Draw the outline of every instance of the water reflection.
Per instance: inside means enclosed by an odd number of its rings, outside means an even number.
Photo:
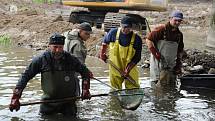
[[[154,96],[155,96],[153,100],[154,108],[153,107],[154,112],[158,113],[156,114],[161,114],[162,116],[168,118],[166,119],[172,120],[176,118],[179,114],[179,112],[175,109],[176,105],[176,101],[180,98],[180,94],[178,90],[174,89],[167,89],[155,88],[154,92]]]
[[[20,120],[25,121],[65,121],[76,120],[81,121],[85,120],[96,121],[108,121],[112,120],[117,121],[141,121],[145,120],[156,121],[170,121],[174,120],[181,121],[187,120],[192,121],[210,121],[215,120],[215,96],[214,91],[204,90],[199,91],[183,89],[183,90],[158,90],[151,88],[151,82],[148,77],[142,77],[141,78],[141,87],[144,88],[144,92],[145,94],[142,102],[138,109],[134,111],[125,110],[120,107],[119,102],[110,96],[98,97],[94,97],[90,100],[78,101],[78,119],[73,119],[59,115],[45,117],[38,114],[39,110],[39,105],[24,106],[17,112],[10,112],[8,109],[8,105],[12,94],[12,90],[15,86],[20,75],[31,60],[33,55],[37,55],[37,52],[21,48],[0,48],[0,121],[16,121]],[[29,82],[23,93],[22,97],[20,101],[22,102],[39,101],[42,94],[40,84],[40,75],[38,75]],[[96,58],[90,57],[87,60],[87,64],[94,73],[95,77],[107,84],[109,84],[108,71],[108,66],[104,63]],[[91,80],[91,94],[100,94],[107,93],[111,90],[109,87],[95,80]],[[144,72],[140,69],[142,76]]]

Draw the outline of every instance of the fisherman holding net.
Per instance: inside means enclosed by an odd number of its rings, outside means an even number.
[[[102,45],[99,57],[101,59],[105,62],[109,63],[109,69],[110,83],[112,87],[121,91],[117,91],[113,94],[116,95],[120,93],[121,94],[129,94],[132,96],[120,97],[117,99],[121,100],[121,105],[124,105],[124,108],[129,109],[135,110],[139,105],[141,102],[142,98],[142,91],[140,88],[139,78],[139,74],[137,66],[137,64],[141,59],[142,44],[142,40],[140,36],[135,33],[132,28],[132,25],[135,24],[135,20],[132,17],[126,16],[122,18],[121,23],[121,27],[111,29],[107,35],[103,38]],[[107,57],[107,49],[109,49],[109,57]],[[123,85],[124,82],[125,89],[123,90],[122,91]],[[141,95],[135,96],[136,93],[141,94]],[[137,99],[137,101],[134,100]]]
[[[128,16],[126,16],[122,18],[121,23],[121,27],[119,28],[114,28],[109,31],[109,32],[104,38],[102,42],[102,45],[99,58],[100,57],[104,62],[107,62],[107,49],[109,45],[109,62],[108,60],[110,72],[109,73],[111,86],[117,89],[122,89],[122,83],[124,82],[125,84],[125,88],[128,89],[135,88],[139,88],[140,86],[138,78],[139,78],[139,73],[137,68],[137,64],[140,60],[141,58],[142,44],[142,40],[140,36],[135,33],[132,29],[132,25],[135,21],[134,19]],[[124,81],[127,76],[128,78],[128,74],[133,80],[133,82],[129,81]],[[117,70],[116,69],[117,68],[122,71],[121,72],[121,73]],[[115,64],[116,68],[113,67]],[[110,61],[112,64],[109,63]]]

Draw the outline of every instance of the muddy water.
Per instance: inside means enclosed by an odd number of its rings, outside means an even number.
[[[80,101],[78,103],[78,114],[79,118],[76,120],[107,121],[113,120],[116,121],[142,121],[146,120],[155,121],[174,121],[172,120],[181,121],[210,121],[215,120],[215,96],[214,91],[208,91],[182,90],[165,91],[157,90],[151,88],[151,83],[148,77],[143,77],[144,70],[140,69],[141,75],[141,87],[144,88],[145,95],[142,103],[138,109],[134,111],[125,110],[120,107],[118,101],[114,99],[109,96],[103,97],[95,97],[90,100]],[[61,121],[74,120],[60,115],[53,116],[47,117],[43,117],[38,114],[39,109],[39,105],[25,106],[21,107],[20,111],[16,112],[10,112],[7,105],[9,104],[13,89],[21,73],[24,69],[27,64],[31,61],[33,55],[38,54],[35,52],[27,49],[19,48],[2,48],[1,46],[0,51],[0,118],[1,121],[56,121]],[[37,75],[36,78],[32,79],[24,91],[22,97],[21,102],[38,101],[42,93],[40,86],[40,75]],[[89,57],[87,60],[87,64],[94,73],[95,77],[104,82],[108,84],[108,69],[107,65],[95,58]],[[91,93],[94,94],[109,93],[110,88],[92,79],[91,88]]]

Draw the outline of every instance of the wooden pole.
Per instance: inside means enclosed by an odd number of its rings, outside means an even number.
[[[137,86],[136,82],[130,75],[126,76],[124,75],[123,71],[118,68],[111,60],[107,60],[107,64],[108,63],[121,74],[121,76],[125,77],[125,78],[135,86]]]
[[[77,97],[72,97],[60,99],[50,100],[44,100],[33,102],[25,103],[21,103],[20,106],[34,105],[37,104],[48,103],[52,103],[67,102],[77,100],[82,98],[79,96]],[[105,96],[109,96],[109,94],[98,94],[96,95],[91,95],[91,97],[96,97]]]
[[[60,99],[50,100],[42,100],[33,102],[25,103],[21,103],[20,106],[25,106],[38,104],[47,103],[54,103],[67,102],[77,100],[82,98],[79,96],[77,97],[72,97]],[[132,96],[139,95],[143,95],[143,93],[128,94],[115,94],[112,92],[109,93],[111,94],[103,94],[91,95],[91,97],[95,97],[108,96]]]
[[[94,77],[92,79],[96,80],[105,85],[116,91],[117,89],[105,83],[98,79]]]

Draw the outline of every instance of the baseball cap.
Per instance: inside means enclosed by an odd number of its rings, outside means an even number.
[[[90,24],[88,22],[85,22],[81,23],[78,27],[78,29],[81,29],[90,33],[92,33],[92,29]]]
[[[65,37],[62,35],[58,33],[55,33],[50,37],[49,41],[49,45],[64,45],[65,41]]]
[[[183,18],[183,13],[178,10],[176,10],[171,13],[171,17],[175,18],[173,19],[182,20]]]
[[[133,19],[132,18],[128,16],[124,16],[121,21],[121,26],[124,27],[132,27]]]

